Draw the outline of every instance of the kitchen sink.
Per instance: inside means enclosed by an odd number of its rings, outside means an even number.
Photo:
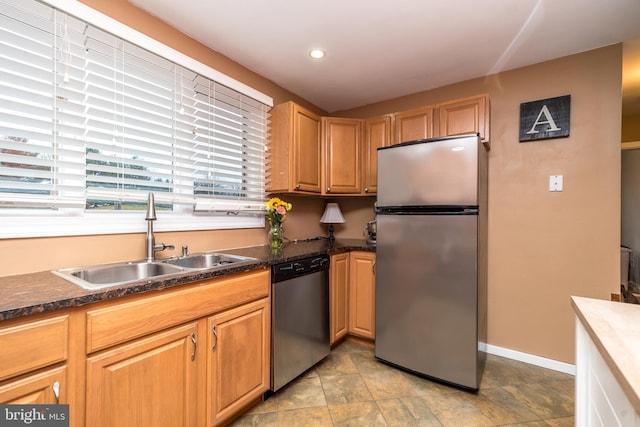
[[[110,264],[61,269],[51,272],[83,288],[93,290],[145,280],[173,274],[199,270],[212,269],[243,261],[255,260],[254,258],[216,253],[203,253],[190,255],[183,257],[152,261],[142,261]]]
[[[209,269],[215,267],[222,266],[248,260],[253,260],[253,258],[217,253],[202,253],[200,254],[188,255],[183,257],[169,259],[161,261],[167,264],[181,267],[189,269]]]
[[[53,273],[75,284],[87,289],[99,289],[103,288],[175,273],[183,272],[185,270],[178,266],[160,262],[134,262],[102,265],[64,269],[53,271]]]

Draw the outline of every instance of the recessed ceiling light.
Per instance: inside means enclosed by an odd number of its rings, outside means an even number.
[[[321,49],[313,49],[309,51],[309,56],[310,56],[315,59],[320,59],[324,57],[326,53]]]

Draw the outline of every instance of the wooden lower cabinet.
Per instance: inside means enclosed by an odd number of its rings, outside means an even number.
[[[376,256],[375,252],[359,251],[350,252],[349,275],[349,323],[348,332],[354,335],[370,339],[375,339],[375,264]]]
[[[68,399],[70,392],[67,362],[69,350],[69,313],[62,310],[53,314],[39,315],[23,318],[14,319],[0,323],[0,383],[0,404],[44,404],[69,403]]]
[[[193,322],[107,349],[87,358],[87,375],[86,426],[170,426],[223,425],[242,412],[245,407],[260,398],[270,385],[270,298],[264,298]]]
[[[197,322],[186,324],[118,346],[88,358],[86,365],[86,425],[122,427],[131,426],[197,426],[197,378],[200,359],[197,354],[198,339]]]
[[[210,317],[207,322],[209,335],[207,349],[208,380],[207,403],[207,426],[224,424],[238,414],[245,407],[260,397],[270,387],[270,306],[269,299],[263,299]]]
[[[187,286],[100,303],[86,310],[86,381],[85,426],[210,426],[223,424],[240,414],[242,410],[270,387],[270,343],[269,338],[270,316],[270,273],[266,268],[197,282]]]
[[[67,393],[66,366],[62,366],[49,369],[30,375],[6,382],[0,386],[0,403],[5,404],[49,404],[66,403]],[[56,389],[59,391],[56,396]]]
[[[342,253],[331,255],[330,262],[330,341],[331,345],[346,335],[348,331],[348,296],[349,274],[349,252]]]
[[[349,334],[369,339],[375,339],[375,264],[376,256],[375,252],[365,251],[354,251],[331,255],[330,267],[330,340],[332,345],[346,335]]]
[[[189,285],[92,304],[86,307],[0,322],[0,404],[69,404],[70,425],[74,427],[207,426],[225,425],[259,399],[270,387],[270,271],[264,267],[254,270],[206,280]]]

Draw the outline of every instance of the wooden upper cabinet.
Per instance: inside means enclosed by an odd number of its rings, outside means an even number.
[[[403,142],[429,138],[433,137],[433,107],[427,106],[396,113],[394,126],[395,128],[395,139],[394,143],[399,143]]]
[[[487,93],[366,119],[355,119],[332,117],[321,117],[290,101],[273,107],[271,111],[272,128],[267,159],[267,183],[266,188],[268,193],[298,193],[324,195],[375,195],[377,191],[377,148],[408,141],[473,133],[478,133],[483,143],[488,147],[489,135],[489,97]]]
[[[361,193],[362,186],[360,162],[361,157],[363,120],[357,119],[322,117],[322,137],[324,144],[325,161],[324,174],[324,194],[352,194],[356,195]]]
[[[393,115],[385,115],[365,120],[365,134],[363,148],[362,164],[363,194],[368,195],[374,195],[377,191],[377,148],[392,145],[392,137]]]
[[[320,134],[320,117],[312,112],[292,102],[287,102],[273,107],[271,111],[272,130],[269,145],[267,180],[267,191],[271,193],[286,192],[321,193],[321,166],[322,152]]]
[[[434,107],[438,118],[437,129],[436,135],[440,136],[450,136],[474,133],[480,134],[481,140],[485,142],[489,140],[489,100],[488,95],[485,94],[452,101],[439,104]]]

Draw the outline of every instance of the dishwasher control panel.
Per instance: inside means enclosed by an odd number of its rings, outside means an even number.
[[[272,282],[277,282],[304,275],[315,273],[315,272],[328,270],[329,266],[329,255],[318,255],[320,256],[309,257],[294,261],[272,265]]]

